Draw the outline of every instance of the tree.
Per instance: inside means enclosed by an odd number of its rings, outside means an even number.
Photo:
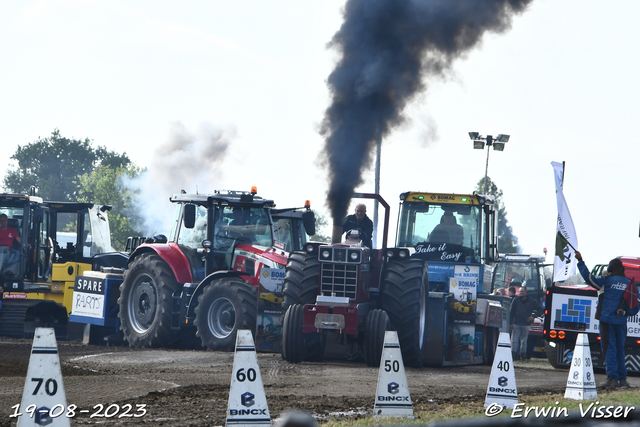
[[[63,137],[56,128],[48,138],[40,138],[36,141],[23,146],[19,146],[11,159],[17,162],[17,166],[10,168],[4,179],[4,186],[7,191],[15,193],[28,193],[32,185],[38,189],[38,195],[46,200],[55,201],[76,201],[81,184],[77,178],[81,175],[90,174],[96,166],[102,165],[115,169],[121,166],[129,166],[131,162],[126,153],[118,154],[103,147],[93,148],[89,139],[77,140]]]
[[[99,205],[109,205],[113,207],[109,214],[109,221],[112,245],[116,250],[124,250],[128,236],[140,236],[139,228],[142,223],[140,215],[133,207],[133,199],[137,195],[123,184],[123,180],[127,178],[136,178],[142,171],[134,165],[121,166],[116,169],[105,165],[99,165],[91,173],[80,175],[78,179],[79,188],[78,193],[78,201],[93,203]]]
[[[498,250],[502,253],[519,253],[521,249],[518,245],[518,238],[514,235],[506,217],[507,213],[506,209],[502,201],[503,192],[487,177],[487,186],[488,190],[487,194],[495,196],[495,205],[498,211],[498,222],[497,226],[498,240]],[[477,183],[476,190],[477,193],[483,193],[484,189],[484,183],[485,179],[484,177]]]

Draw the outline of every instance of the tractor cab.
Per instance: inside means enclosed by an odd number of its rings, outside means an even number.
[[[12,194],[1,194],[0,199],[0,286],[4,287],[4,292],[17,291],[21,292],[28,288],[39,287],[51,282],[51,264],[53,256],[53,245],[49,233],[49,221],[48,210],[40,197]]]
[[[168,241],[176,243],[188,260],[194,280],[198,281],[215,271],[224,270],[235,270],[234,261],[237,254],[248,255],[254,252],[251,247],[260,248],[261,252],[274,246],[273,226],[270,211],[275,205],[272,200],[263,199],[254,193],[238,191],[217,191],[210,195],[179,194],[171,197],[170,201],[176,204],[176,219]]]
[[[508,288],[512,286],[516,288],[516,294],[519,287],[526,287],[528,296],[544,306],[544,294],[547,284],[547,278],[545,274],[545,268],[551,265],[545,263],[545,255],[515,254],[500,254],[498,262],[495,267],[491,291],[502,290],[497,292],[506,295]]]
[[[51,233],[55,248],[54,271],[56,267],[71,271],[69,267],[74,270],[73,274],[81,274],[87,270],[99,271],[101,267],[112,267],[125,268],[127,263],[127,256],[117,251],[112,247],[108,216],[107,212],[111,210],[111,206],[102,206],[91,203],[67,202],[45,202],[49,208],[51,217]]]
[[[407,192],[400,195],[400,215],[397,236],[397,247],[407,247],[412,249],[412,257],[422,259],[429,262],[429,282],[431,291],[448,291],[450,272],[455,264],[462,265],[491,266],[497,259],[497,236],[495,232],[496,214],[493,197],[484,195],[469,195],[411,192]],[[479,290],[487,292],[491,283],[480,277]],[[489,266],[487,273],[491,271]]]
[[[310,203],[307,199],[304,208],[298,208],[276,209],[272,210],[273,227],[274,235],[274,247],[290,253],[294,251],[300,251],[308,240],[308,236],[315,235],[315,217],[313,211],[310,210]]]

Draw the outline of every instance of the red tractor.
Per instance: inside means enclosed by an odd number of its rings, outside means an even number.
[[[271,288],[271,284],[281,284],[288,255],[274,239],[272,212],[276,214],[274,202],[258,196],[254,186],[251,192],[231,191],[217,191],[212,194],[179,194],[171,197],[170,201],[176,204],[176,218],[169,238],[158,234],[152,242],[139,245],[131,253],[118,298],[120,327],[127,342],[134,347],[166,347],[198,337],[197,343],[211,350],[230,350],[234,348],[237,329],[256,330],[259,301],[280,308],[279,289]],[[308,209],[301,215],[308,233],[313,235],[315,224],[313,213]],[[265,329],[279,338],[280,329],[271,324]]]
[[[385,333],[392,328],[398,332],[405,366],[422,366],[424,362],[428,296],[428,281],[426,265],[422,259],[410,258],[410,251],[406,248],[387,248],[387,241],[389,218],[389,205],[377,194],[356,193],[353,197],[376,199],[385,207],[383,240],[381,249],[372,249],[362,244],[362,230],[349,231],[344,242],[329,245],[315,242],[305,243],[304,250],[292,253],[286,266],[283,307],[286,311],[283,323],[283,357],[288,361],[295,363],[305,360],[319,360],[326,354],[340,352],[354,359],[363,357],[368,366],[379,366]]]
[[[496,213],[494,197],[475,194],[449,194],[411,191],[400,194],[400,204],[395,248],[387,248],[388,220],[388,205],[376,194],[355,194],[355,198],[377,198],[386,210],[382,249],[372,250],[353,238],[361,230],[351,230],[344,242],[327,245],[311,242],[304,245],[305,250],[291,254],[286,268],[284,287],[283,357],[293,363],[332,354],[341,349],[354,359],[362,356],[369,366],[379,365],[385,330],[390,329],[397,331],[405,365],[416,367],[492,363],[499,334],[509,328],[502,319],[508,319],[508,310],[488,295],[497,255]],[[338,242],[343,229],[334,234],[334,242]]]

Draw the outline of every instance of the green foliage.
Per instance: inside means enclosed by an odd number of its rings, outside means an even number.
[[[101,205],[109,205],[113,207],[109,214],[109,221],[111,233],[112,246],[118,250],[124,250],[128,236],[141,235],[137,228],[142,222],[140,216],[133,208],[133,201],[136,194],[123,185],[123,179],[134,178],[140,174],[141,170],[135,166],[121,166],[116,169],[101,164],[90,173],[78,176],[79,189],[78,194],[78,202],[89,202]]]
[[[497,226],[498,240],[498,250],[502,253],[517,253],[521,251],[518,245],[518,238],[513,233],[512,228],[508,223],[506,209],[502,201],[503,192],[492,181],[489,176],[487,179],[487,194],[495,196],[495,201],[498,212],[498,222]],[[476,192],[482,194],[484,191],[484,177],[477,183]]]
[[[331,238],[323,233],[325,232],[328,224],[328,221],[325,215],[321,214],[317,210],[313,210],[316,221],[316,234],[309,237],[310,242],[311,241],[330,243]]]
[[[87,138],[80,140],[71,139],[61,136],[60,131],[56,128],[50,136],[19,147],[10,159],[18,163],[8,171],[4,179],[4,187],[8,192],[19,193],[28,193],[31,187],[35,186],[38,190],[38,195],[45,200],[54,201],[76,201],[81,187],[78,177],[82,175],[90,174],[96,166],[101,165],[115,169],[122,166],[129,166],[131,162],[126,153],[118,154],[101,146],[95,149],[91,146],[91,141]]]

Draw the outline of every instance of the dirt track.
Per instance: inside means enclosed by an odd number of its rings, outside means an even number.
[[[127,404],[146,404],[147,414],[139,418],[89,418],[89,414],[75,417],[71,424],[139,425],[149,423],[171,426],[195,426],[224,425],[234,353],[187,350],[136,349],[125,347],[85,346],[76,341],[58,343],[67,404],[75,404],[81,409],[93,410],[94,405]],[[278,354],[258,353],[258,360],[272,419],[277,419],[286,409],[301,409],[312,413],[320,420],[371,417],[379,369],[355,362],[329,361],[314,363],[289,364]],[[438,406],[449,403],[480,404],[484,402],[490,371],[488,366],[406,369],[414,410],[438,410]],[[32,341],[0,338],[0,426],[15,425],[15,418],[9,418],[13,406],[21,402]],[[519,396],[565,392],[568,371],[554,371],[546,361],[538,359],[526,364],[516,363],[516,379]],[[640,386],[640,377],[629,378],[631,386]],[[596,374],[597,382],[604,380],[604,375]]]

